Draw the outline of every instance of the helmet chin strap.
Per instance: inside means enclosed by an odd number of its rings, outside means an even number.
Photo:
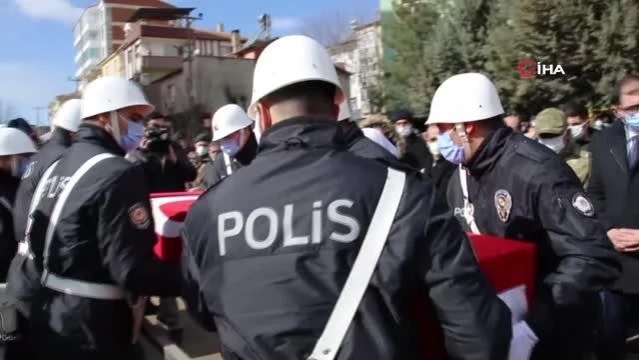
[[[462,146],[464,151],[464,157],[465,161],[464,162],[468,161],[471,157],[471,151],[468,137],[466,133],[465,128],[463,123],[457,123],[459,124],[455,124],[455,127],[456,131],[462,142]]]
[[[117,143],[120,144],[121,138],[120,130],[119,125],[119,116],[117,112],[118,111],[111,111],[110,114],[110,122],[112,133],[112,135]]]
[[[257,142],[259,144],[263,132],[262,128],[261,119],[261,117],[258,111],[255,117],[255,122],[253,131]]]

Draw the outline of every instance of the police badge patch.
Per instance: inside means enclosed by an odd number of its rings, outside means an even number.
[[[595,212],[593,204],[590,201],[583,193],[578,193],[573,196],[572,201],[572,205],[578,212],[587,217],[593,217]]]
[[[130,207],[128,211],[130,220],[131,222],[137,229],[142,230],[146,229],[150,226],[151,222],[148,210],[141,202],[139,202]]]
[[[509,217],[512,207],[512,200],[511,196],[508,191],[501,189],[495,192],[494,201],[495,205],[499,219],[504,223],[508,221]]]

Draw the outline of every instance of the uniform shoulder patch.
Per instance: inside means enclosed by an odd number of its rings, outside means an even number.
[[[524,157],[537,163],[542,163],[550,158],[550,154],[543,149],[543,145],[536,143],[533,140],[526,138],[517,145],[515,149],[515,153],[520,156]]]
[[[150,227],[151,221],[150,215],[148,210],[146,206],[142,202],[138,202],[130,207],[128,211],[130,221],[134,227],[140,230],[144,230]]]
[[[586,217],[590,217],[594,216],[595,212],[594,207],[590,200],[582,193],[578,193],[573,196],[572,200],[572,204],[573,208]]]
[[[505,223],[508,221],[509,217],[512,207],[512,198],[509,192],[505,190],[501,189],[497,190],[494,196],[494,202],[497,212],[498,216],[501,221]]]

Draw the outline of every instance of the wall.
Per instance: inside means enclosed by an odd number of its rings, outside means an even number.
[[[195,104],[200,112],[209,112],[213,113],[222,106],[231,103],[236,103],[246,109],[251,100],[253,73],[256,60],[239,58],[221,57],[195,57],[193,64],[194,76]],[[180,73],[145,87],[145,92],[151,102],[156,106],[158,111],[168,115],[183,114],[187,112],[189,103],[187,88],[188,65],[185,64],[184,70]],[[349,89],[349,75],[342,72],[338,72],[342,85],[345,89]],[[186,128],[186,123],[176,124],[176,128]],[[191,130],[198,128],[199,124],[191,124]],[[350,91],[346,90],[348,98]]]
[[[115,55],[108,60],[103,63],[101,71],[103,76],[112,76],[119,77],[124,76],[124,63],[123,56],[121,53]]]

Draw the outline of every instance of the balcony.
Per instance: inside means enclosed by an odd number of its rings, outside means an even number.
[[[183,59],[179,56],[142,56],[138,64],[137,68],[138,72],[148,72],[163,71],[170,72],[182,69]]]

